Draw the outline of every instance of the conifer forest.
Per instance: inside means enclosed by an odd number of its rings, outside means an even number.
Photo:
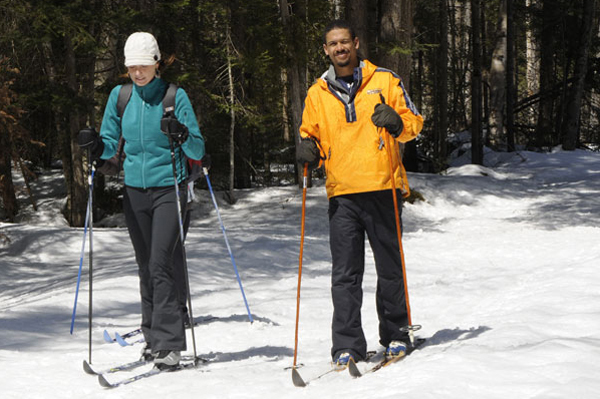
[[[306,89],[329,68],[329,61],[323,51],[322,29],[332,19],[346,19],[356,28],[361,56],[400,75],[411,98],[426,121],[420,137],[404,147],[404,163],[408,171],[437,174],[446,168],[448,157],[455,151],[470,151],[472,163],[484,164],[486,147],[498,151],[549,151],[558,146],[567,151],[582,148],[600,150],[600,44],[599,7],[595,0],[197,0],[0,0],[0,220],[12,222],[19,211],[18,190],[25,190],[41,171],[51,168],[62,170],[67,196],[63,212],[70,226],[83,226],[88,198],[86,155],[77,146],[78,131],[88,125],[99,129],[108,95],[116,85],[128,82],[123,52],[125,39],[136,30],[150,32],[157,38],[164,62],[163,78],[184,88],[191,100],[212,161],[211,172],[213,185],[235,202],[234,189],[299,183],[295,152]],[[119,209],[119,191],[108,177],[97,175],[94,185],[95,213]],[[15,184],[16,175],[22,176],[23,184]],[[316,169],[313,176],[321,177],[324,171]]]

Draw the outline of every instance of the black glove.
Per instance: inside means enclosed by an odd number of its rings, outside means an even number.
[[[94,128],[87,127],[79,131],[78,136],[78,144],[81,149],[90,151],[91,162],[100,158],[104,150],[104,144],[102,140],[99,135]]]
[[[203,158],[201,159],[202,167],[208,169],[210,169],[211,165],[211,157],[209,154],[205,154]]]
[[[314,140],[310,139],[301,139],[300,143],[296,146],[296,159],[299,164],[303,166],[306,163],[308,163],[308,169],[311,170],[319,166],[320,158],[320,151]]]
[[[189,136],[189,131],[187,127],[179,122],[175,117],[171,115],[167,115],[161,119],[161,130],[164,134],[175,142],[179,145],[183,144]]]
[[[386,128],[391,135],[396,138],[400,135],[403,129],[403,122],[400,116],[393,108],[388,105],[384,103],[380,103],[375,106],[374,111],[371,117],[372,121],[376,126]]]

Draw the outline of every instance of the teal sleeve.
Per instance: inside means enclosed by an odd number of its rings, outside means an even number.
[[[118,144],[121,133],[121,120],[117,115],[117,107],[116,107],[118,95],[121,88],[121,84],[113,88],[109,96],[105,109],[100,131],[100,135],[104,144],[104,150],[100,158],[106,160],[112,158],[116,153],[118,149]]]
[[[187,157],[191,159],[198,160],[203,158],[205,154],[205,142],[200,130],[192,105],[186,92],[182,88],[178,88],[176,95],[176,105],[175,114],[176,118],[188,128],[189,134],[187,140],[183,143],[182,148]]]

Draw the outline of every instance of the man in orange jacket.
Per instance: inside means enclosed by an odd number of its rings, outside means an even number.
[[[412,103],[398,76],[390,70],[378,67],[358,56],[359,41],[347,21],[335,20],[325,28],[323,48],[332,65],[308,91],[300,129],[301,141],[297,147],[297,161],[302,165],[307,163],[310,169],[324,164],[326,175],[326,189],[329,200],[330,246],[332,257],[332,297],[334,309],[332,324],[332,357],[337,366],[346,366],[351,356],[356,362],[366,358],[367,346],[361,324],[362,282],[364,271],[364,241],[366,233],[374,255],[378,279],[376,297],[379,326],[380,344],[386,348],[386,357],[403,356],[406,351],[408,318],[392,191],[392,181],[403,196],[410,195],[405,171],[395,141],[406,142],[415,138],[422,129],[423,119]],[[392,157],[391,167],[388,153]]]

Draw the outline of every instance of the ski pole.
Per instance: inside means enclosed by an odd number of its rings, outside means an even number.
[[[179,236],[181,244],[182,256],[185,281],[187,293],[188,310],[191,323],[191,331],[194,359],[194,363],[198,362],[196,346],[195,335],[193,324],[194,322],[192,306],[190,285],[185,248],[182,208],[180,198],[180,192],[177,177],[175,154],[174,146],[172,137],[169,134],[169,141],[171,153],[171,157],[175,190],[176,196],[178,221],[179,223]]]
[[[70,329],[70,333],[72,336],[74,329],[74,324],[78,299],[79,290],[81,279],[83,263],[85,250],[85,246],[87,235],[87,230],[90,213],[92,199],[90,194],[88,200],[84,225],[84,232],[80,256],[78,276],[77,280],[75,296],[71,322]],[[90,179],[93,183],[94,170],[92,170]],[[90,184],[89,192],[92,193],[92,184]]]
[[[253,319],[246,297],[238,270],[235,262],[225,229],[216,200],[210,180],[207,167],[203,167],[203,172],[206,179],[207,183],[216,212],[224,238],[234,269],[236,276],[243,298],[249,319],[250,323],[253,323]]]
[[[404,255],[401,235],[402,233],[400,222],[399,211],[396,188],[392,156],[392,145],[390,142],[390,135],[384,132],[386,144],[387,153],[389,161],[390,173],[390,177],[392,190],[397,236],[401,261],[401,267],[403,275],[403,279],[408,321],[408,325],[405,329],[408,333],[411,344],[414,345],[414,331],[420,330],[421,326],[412,324],[411,312],[408,289]],[[393,149],[396,149],[395,144]]]
[[[95,169],[94,164],[91,160],[91,149],[88,155],[88,159],[90,159],[90,167],[92,171],[88,181],[88,184],[90,188],[89,197],[89,274],[89,284],[88,307],[88,340],[89,362],[92,365],[92,338],[93,292],[93,177],[95,173]]]
[[[292,380],[296,386],[304,386],[306,385],[297,371],[298,334],[299,330],[300,295],[301,289],[302,266],[305,229],[305,213],[306,205],[307,183],[308,163],[305,163],[303,171],[303,184],[302,201],[301,224],[301,234],[299,258],[298,282],[297,287],[297,296],[295,330],[295,337],[294,354],[292,372]]]

